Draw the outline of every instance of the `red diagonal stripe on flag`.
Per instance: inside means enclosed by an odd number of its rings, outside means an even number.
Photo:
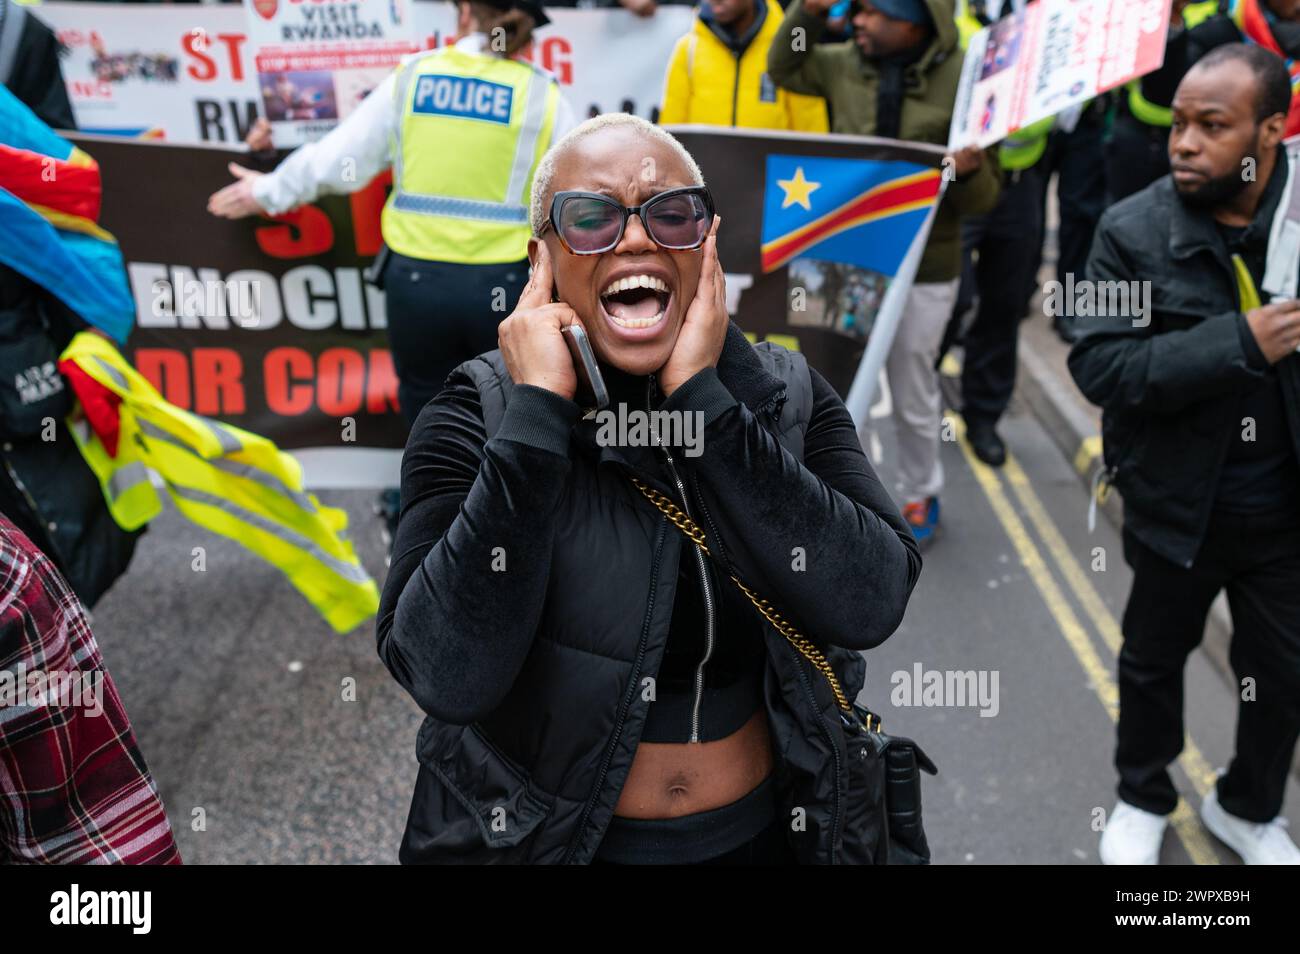
[[[809,229],[806,225],[792,234],[763,245],[761,260],[764,272],[770,271],[814,244],[839,231],[849,222],[866,215],[883,212],[895,207],[904,206],[933,198],[938,192],[940,179],[937,173],[895,186],[876,186],[826,216]]]
[[[0,185],[26,203],[40,205],[72,216],[85,218],[93,222],[98,221],[102,194],[98,165],[80,165],[60,160],[31,151],[0,144]]]

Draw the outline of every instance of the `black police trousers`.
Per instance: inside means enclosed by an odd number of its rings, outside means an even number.
[[[413,423],[422,409],[441,389],[449,373],[462,363],[497,347],[497,325],[513,311],[528,279],[528,260],[492,265],[464,265],[411,258],[392,251],[383,272],[389,342],[399,387],[399,402],[408,425]]]

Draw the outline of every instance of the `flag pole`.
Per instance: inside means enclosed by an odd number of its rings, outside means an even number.
[[[941,182],[939,192],[900,266],[887,289],[869,335],[867,345],[854,377],[845,405],[859,430],[867,422],[869,411],[875,397],[875,389],[901,320],[910,289],[925,248],[933,221],[947,185],[946,176]]]

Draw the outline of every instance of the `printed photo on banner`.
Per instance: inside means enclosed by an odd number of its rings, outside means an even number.
[[[295,2],[291,0],[245,0],[248,28],[263,111],[272,126],[272,137],[277,147],[290,148],[320,138],[359,104],[366,94],[381,82],[403,56],[421,48],[407,0],[349,0],[345,2]]]
[[[789,322],[792,327],[819,327],[865,341],[870,334],[890,281],[889,275],[842,263],[811,258],[800,258],[791,262],[788,271],[788,285],[790,301]]]
[[[973,145],[986,147],[1023,128],[1160,67],[1163,58],[1171,0],[1037,0],[970,37],[948,136],[951,150]]]

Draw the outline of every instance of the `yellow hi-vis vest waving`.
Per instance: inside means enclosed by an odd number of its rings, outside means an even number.
[[[442,49],[402,64],[394,85],[394,106],[399,116],[396,139],[390,146],[394,161],[393,189],[381,216],[382,233],[390,249],[410,257],[460,264],[500,264],[524,259],[529,236],[528,205],[534,170],[549,145],[560,99],[558,84],[549,73],[524,62],[454,49]]]
[[[341,510],[322,506],[315,496],[303,491],[300,465],[265,437],[185,411],[165,401],[105,338],[83,331],[75,336],[62,356],[120,398],[118,456],[112,457],[85,422],[68,422],[79,449],[98,478],[114,520],[127,531],[137,529],[159,513],[163,506],[148,471],[159,474],[180,513],[205,528],[234,540],[282,571],[334,629],[345,633],[377,613],[379,599],[376,584],[358,560],[345,534],[347,515]]]

